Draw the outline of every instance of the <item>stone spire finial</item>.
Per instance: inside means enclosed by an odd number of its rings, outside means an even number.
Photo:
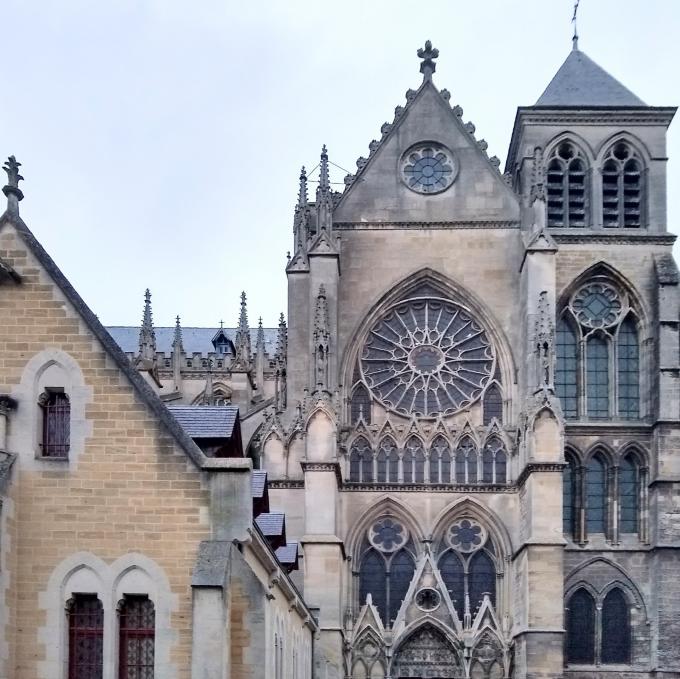
[[[306,170],[304,166],[302,166],[299,181],[298,207],[306,207],[308,203],[307,184],[307,179]]]
[[[241,294],[241,298],[239,320],[236,336],[235,347],[236,354],[233,365],[233,369],[248,370],[250,366],[251,356],[250,329],[249,330],[247,312],[246,294],[244,290]]]
[[[324,229],[330,232],[332,225],[332,212],[333,208],[329,174],[328,157],[326,145],[324,143],[320,158],[320,176],[316,194],[317,226],[317,231]]]
[[[178,314],[176,317],[176,323],[174,331],[173,345],[173,351],[180,353],[184,351],[183,345],[183,341],[182,332],[180,321],[180,317]]]
[[[305,167],[303,165],[299,179],[299,187],[298,200],[295,208],[294,223],[295,247],[296,252],[304,248],[308,237],[309,215],[307,188],[307,179]]]
[[[212,359],[208,359],[207,363],[207,367],[206,384],[203,394],[202,405],[208,405],[210,406],[215,405],[215,400],[213,380],[212,367],[213,364]]]
[[[436,65],[434,61],[439,55],[439,51],[437,48],[433,48],[430,40],[426,40],[424,49],[422,48],[418,49],[417,55],[422,61],[420,67],[420,71],[423,75],[424,80],[427,81],[432,79],[432,75],[436,69]]]
[[[571,21],[573,25],[572,47],[573,51],[578,51],[579,48],[578,45],[577,18],[577,14],[579,6],[580,0],[575,0],[572,19]]]
[[[287,355],[287,326],[283,312],[280,315],[278,328],[276,350],[276,358],[277,362],[285,366]]]
[[[3,192],[8,200],[7,210],[11,213],[18,214],[18,202],[22,200],[24,196],[18,185],[19,181],[24,179],[19,173],[19,168],[21,165],[12,154],[8,158],[3,167],[8,176],[8,183],[3,188]]]
[[[275,389],[276,411],[280,412],[286,408],[287,404],[287,345],[288,341],[286,321],[282,312],[279,321],[275,356],[276,372],[276,384]]]
[[[157,368],[156,359],[156,340],[152,317],[151,302],[151,294],[148,287],[145,292],[145,298],[142,322],[139,337],[139,352],[136,363],[137,367],[142,370],[146,370],[155,373]]]
[[[262,321],[261,315],[259,318],[256,345],[256,350],[259,351],[260,350],[264,351],[265,345],[265,339],[263,326]]]

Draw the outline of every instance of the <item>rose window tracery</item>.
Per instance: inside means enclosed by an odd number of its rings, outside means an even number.
[[[387,517],[379,520],[370,527],[369,534],[369,540],[372,545],[381,551],[386,552],[394,552],[406,543],[408,536],[408,532],[403,524],[391,518]]]
[[[619,293],[614,287],[602,282],[593,282],[581,287],[574,295],[571,302],[571,307],[579,322],[590,328],[604,328],[614,325],[621,317],[623,306],[623,302]]]
[[[427,417],[452,414],[465,408],[479,398],[494,372],[494,354],[486,332],[467,310],[452,302],[438,299],[414,299],[401,303],[392,309],[370,329],[361,354],[360,364],[365,381],[375,398],[388,408],[404,415],[414,414]]]
[[[412,147],[402,156],[401,165],[402,178],[408,187],[414,191],[425,194],[439,193],[447,189],[453,182],[456,176],[458,168],[451,152],[442,145],[434,142],[426,142]]]
[[[472,552],[483,546],[487,538],[486,532],[483,527],[476,522],[467,518],[465,518],[454,523],[449,530],[449,542],[451,546],[459,551],[467,553]]]

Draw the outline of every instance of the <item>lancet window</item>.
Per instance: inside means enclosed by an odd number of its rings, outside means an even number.
[[[642,457],[636,450],[630,450],[620,458],[616,464],[612,464],[610,456],[599,450],[592,453],[585,464],[580,464],[578,457],[569,450],[565,455],[567,466],[563,472],[563,532],[577,542],[584,543],[592,536],[602,535],[612,542],[619,542],[624,535],[638,535],[642,540],[646,537],[641,512],[646,484],[647,470],[641,463]]]
[[[446,531],[443,538],[438,563],[441,576],[461,621],[466,614],[474,615],[487,594],[493,606],[496,602],[496,584],[497,574],[495,549],[486,529],[474,519],[463,518],[454,522]]]
[[[630,605],[624,592],[618,587],[613,587],[602,597],[596,597],[584,588],[577,589],[568,599],[566,609],[566,660],[569,665],[629,664],[631,656],[631,638]]]
[[[602,168],[602,186],[603,224],[605,228],[640,228],[642,224],[643,200],[643,164],[640,157],[628,143],[620,141],[613,145],[606,155]]]
[[[383,516],[371,524],[363,541],[359,572],[359,598],[362,605],[369,593],[385,627],[390,627],[397,615],[402,602],[406,594],[415,570],[415,555],[413,541],[406,526],[395,517]]]
[[[487,437],[480,450],[472,436],[465,434],[460,438],[454,448],[446,437],[439,433],[430,443],[424,443],[418,436],[412,435],[398,446],[390,435],[383,436],[374,446],[363,434],[351,443],[349,451],[349,482],[365,484],[413,484],[426,486],[430,484],[485,485],[507,485],[507,447],[498,433],[493,432]]]
[[[68,655],[68,679],[101,679],[103,672],[103,638],[104,616],[102,603],[95,594],[74,594],[67,609],[69,642]]]
[[[627,296],[614,285],[606,280],[595,279],[577,289],[559,318],[556,330],[556,358],[555,381],[557,394],[560,398],[565,418],[607,419],[611,418],[636,419],[640,417],[640,350],[637,318],[629,306]]]
[[[587,204],[587,164],[583,153],[571,141],[564,141],[555,148],[547,164],[547,221],[549,227],[588,227]]]

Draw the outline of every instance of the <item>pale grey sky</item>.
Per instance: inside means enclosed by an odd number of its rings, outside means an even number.
[[[0,109],[0,156],[15,154],[24,166],[22,217],[104,324],[139,324],[145,287],[151,287],[156,325],[170,325],[178,312],[184,325],[236,324],[240,290],[247,290],[251,325],[262,314],[266,326],[275,324],[286,303],[285,254],[292,246],[292,217],[300,165],[315,167],[322,143],[327,143],[331,161],[351,170],[404,97],[405,91],[421,84],[416,50],[429,38],[440,51],[434,83],[449,90],[493,153],[504,161],[517,105],[533,104],[570,51],[572,0],[345,0],[339,4],[318,0],[182,0],[3,0],[3,91]],[[650,105],[680,105],[680,2],[676,0],[581,0],[579,23],[580,48]],[[680,118],[669,131],[669,230],[680,232]],[[341,182],[344,172],[336,171],[331,179]]]

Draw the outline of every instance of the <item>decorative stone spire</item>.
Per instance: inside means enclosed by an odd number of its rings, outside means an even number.
[[[3,188],[3,192],[8,199],[7,210],[10,214],[18,215],[18,203],[22,200],[24,196],[18,185],[19,181],[24,179],[19,173],[19,167],[22,165],[16,160],[15,156],[9,156],[3,167],[8,176],[8,183]]]
[[[208,405],[210,406],[215,405],[215,399],[213,381],[213,376],[212,369],[213,363],[212,359],[208,359],[207,364],[206,386],[205,387],[202,401],[202,405]]]
[[[286,322],[283,313],[280,313],[275,356],[276,372],[275,394],[276,404],[276,411],[280,412],[286,408],[287,402],[287,343],[288,343]]]
[[[156,358],[156,340],[152,317],[151,302],[151,294],[148,287],[145,292],[145,299],[142,323],[139,336],[139,348],[138,363],[144,363],[144,367],[148,369],[155,364]]]
[[[182,331],[180,321],[180,317],[178,314],[176,317],[176,323],[174,331],[173,345],[173,351],[180,353],[184,353]]]
[[[182,384],[182,372],[184,351],[181,324],[179,315],[177,314],[172,347],[173,378],[175,391],[181,392]]]
[[[250,330],[248,324],[247,311],[246,294],[243,290],[241,294],[241,300],[239,320],[236,336],[235,347],[236,354],[232,366],[232,370],[248,371],[250,367],[251,355]]]
[[[308,236],[309,218],[309,211],[307,189],[307,179],[305,167],[303,165],[299,179],[299,190],[298,199],[295,210],[294,223],[295,245],[295,251],[297,252],[305,247]]]
[[[287,326],[283,312],[282,314],[281,312],[279,320],[276,349],[276,358],[277,364],[285,366],[287,361],[287,343],[288,339],[287,330]]]
[[[256,382],[258,390],[262,392],[264,381],[265,353],[265,337],[262,322],[262,317],[259,317],[256,344],[255,368],[256,376]]]
[[[260,315],[258,323],[258,327],[256,343],[256,351],[260,351],[264,352],[265,346],[265,340],[264,331],[262,323],[262,318]]]
[[[317,232],[323,229],[330,232],[332,227],[332,212],[333,208],[329,174],[327,148],[323,144],[320,160],[320,176],[316,194],[317,228]]]
[[[420,71],[423,75],[424,81],[431,81],[432,75],[436,69],[436,65],[434,61],[439,55],[439,51],[437,48],[433,48],[430,40],[426,40],[424,49],[422,48],[418,49],[417,55],[422,61],[420,65]]]
[[[314,345],[315,367],[315,386],[317,390],[326,389],[328,386],[328,356],[330,340],[330,333],[328,313],[328,307],[325,288],[323,284],[320,284],[317,297],[314,324]]]
[[[571,21],[573,25],[572,50],[577,51],[579,50],[578,43],[577,18],[577,14],[579,6],[580,0],[575,0],[572,19]]]

